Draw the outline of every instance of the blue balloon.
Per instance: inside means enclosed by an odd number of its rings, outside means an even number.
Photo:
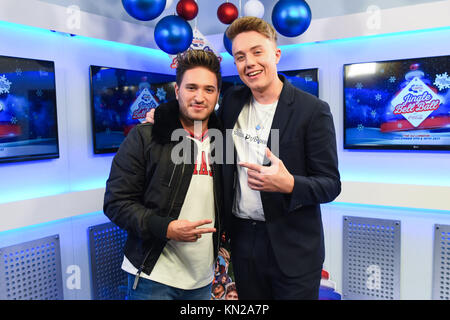
[[[169,54],[176,54],[184,51],[188,49],[192,42],[193,38],[193,33],[192,29],[190,25],[187,21],[180,17],[175,15],[170,15],[163,18],[159,21],[155,27],[154,34],[154,38],[156,43],[160,49]]]
[[[148,21],[156,18],[162,13],[165,8],[166,4],[166,0],[122,0],[123,7],[129,15],[138,20],[144,21]]]
[[[289,37],[295,37],[305,32],[309,26],[311,21],[311,10],[309,6],[305,1],[301,0],[281,0],[275,4],[272,13],[272,22],[274,27],[278,32],[284,36]]]
[[[224,32],[223,41],[224,45],[227,52],[232,56],[233,56],[232,51],[232,43],[228,37],[226,35],[226,31]]]

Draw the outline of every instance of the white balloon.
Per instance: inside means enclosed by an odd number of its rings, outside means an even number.
[[[264,6],[260,1],[256,0],[249,0],[244,6],[243,10],[244,12],[244,16],[252,16],[260,18],[263,18],[264,14]]]
[[[174,0],[166,0],[166,5],[164,10],[168,9],[172,5],[173,1]]]

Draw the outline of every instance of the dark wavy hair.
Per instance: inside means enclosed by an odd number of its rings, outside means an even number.
[[[186,51],[177,55],[176,84],[180,86],[185,72],[196,67],[203,67],[209,70],[215,74],[217,79],[218,90],[220,90],[222,82],[220,62],[216,54],[210,51],[204,50],[198,50],[190,49]]]

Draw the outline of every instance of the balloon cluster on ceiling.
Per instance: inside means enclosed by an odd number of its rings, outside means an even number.
[[[193,20],[197,16],[199,9],[197,2],[194,0],[179,0],[176,7],[176,11],[177,15],[169,15],[161,19],[156,25],[154,32],[154,38],[156,43],[161,50],[169,54],[176,54],[184,51],[189,48],[193,39],[193,33],[192,28],[187,21]],[[277,32],[286,37],[295,37],[300,35],[306,31],[310,24],[311,20],[311,11],[309,5],[303,0],[279,0],[274,6],[271,17],[273,26]],[[161,15],[163,11],[172,5],[173,0],[122,0],[122,4],[125,10],[129,15],[138,20],[145,21],[153,20]],[[235,5],[227,1],[220,5],[217,10],[217,16],[220,22],[229,25],[239,16],[239,10]],[[254,16],[262,19],[264,15],[264,5],[258,0],[248,0],[245,4],[243,10],[244,16]],[[232,54],[231,47],[231,42],[224,32],[223,42],[228,53]]]

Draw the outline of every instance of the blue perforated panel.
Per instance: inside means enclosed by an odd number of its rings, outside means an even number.
[[[127,276],[125,272],[121,270],[121,266],[123,259],[123,249],[127,237],[127,233],[112,223],[106,223],[89,227],[89,237],[92,289],[93,299],[98,300],[120,300],[124,299],[126,294]]]
[[[450,225],[435,225],[434,242],[433,269],[433,293],[432,298],[435,300],[450,300]]]
[[[6,247],[0,249],[0,300],[63,300],[63,294],[61,265],[59,239],[59,235],[55,235]]]
[[[400,221],[392,220],[345,216],[343,223],[343,299],[352,299],[390,300],[392,299],[400,299]]]

